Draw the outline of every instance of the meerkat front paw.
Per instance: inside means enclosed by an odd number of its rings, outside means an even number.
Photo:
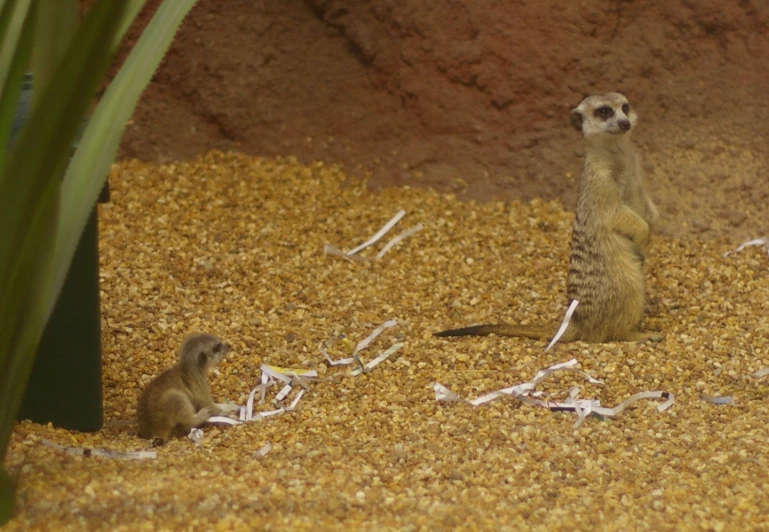
[[[195,416],[193,422],[193,427],[198,427],[204,423],[211,417],[218,414],[218,409],[206,406],[199,410]]]

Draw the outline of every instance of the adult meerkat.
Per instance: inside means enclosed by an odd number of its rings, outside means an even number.
[[[590,155],[612,161],[613,169],[623,202],[631,208],[645,220],[651,233],[659,220],[658,210],[645,189],[640,159],[632,143],[630,134],[636,127],[638,116],[624,95],[612,92],[606,94],[588,97],[575,109],[571,113],[571,120],[574,127],[583,134],[585,141],[585,150],[586,158]],[[618,129],[623,130],[624,134],[607,134],[605,132]]]
[[[207,379],[207,372],[218,365],[231,347],[212,334],[195,333],[186,337],[180,350],[179,360],[176,365],[160,374],[147,385],[138,402],[137,412],[139,437],[159,440],[161,444],[166,442],[173,433],[186,434],[193,428],[201,425],[210,417],[220,413],[220,409],[214,404]]]
[[[645,281],[643,273],[644,248],[649,240],[651,223],[655,223],[657,214],[641,183],[638,162],[627,136],[636,118],[625,97],[617,93],[587,97],[571,113],[572,124],[583,133],[585,141],[585,159],[572,235],[571,251],[567,282],[567,299],[580,301],[560,341],[565,342],[580,340],[589,342],[661,340],[662,335],[639,331],[645,305]],[[558,325],[526,325],[492,324],[449,330],[436,333],[439,337],[492,334],[543,339],[549,339],[555,335]]]

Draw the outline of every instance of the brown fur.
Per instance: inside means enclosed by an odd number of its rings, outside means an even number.
[[[609,153],[604,155],[611,163],[614,176],[624,203],[632,209],[647,222],[651,233],[659,220],[657,208],[644,187],[643,173],[639,157],[631,140],[631,134],[638,122],[638,116],[626,97],[619,93],[608,93],[603,95],[587,97],[571,114],[572,124],[584,135],[586,142],[586,154],[591,151],[608,149]],[[614,114],[607,119],[595,115],[593,111],[604,106],[611,108]],[[623,134],[616,134],[621,130],[620,121],[629,122],[630,128]]]
[[[638,160],[627,136],[636,119],[625,97],[617,93],[587,97],[571,114],[572,123],[582,132],[585,139],[585,160],[573,230],[567,285],[567,297],[579,303],[567,329],[561,338],[562,342],[579,340],[591,342],[661,340],[660,334],[639,332],[645,305],[644,250],[650,238],[650,225],[656,222],[658,215],[656,209],[643,188]],[[502,324],[491,324],[444,331],[435,334],[440,337],[491,334],[546,339],[553,337],[558,325],[529,326]]]
[[[217,366],[228,352],[230,346],[213,335],[198,333],[187,336],[180,350],[179,361],[176,365],[160,374],[147,385],[139,399],[137,411],[139,437],[158,440],[162,445],[174,434],[186,435],[192,428],[200,426],[210,417],[220,413],[219,408],[214,404],[207,379],[207,371]]]

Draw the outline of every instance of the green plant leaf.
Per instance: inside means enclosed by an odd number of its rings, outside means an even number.
[[[37,0],[37,16],[38,26],[45,31],[36,31],[33,63],[34,81],[36,89],[35,94],[40,95],[44,94],[44,89],[53,78],[55,70],[64,53],[71,42],[79,24],[79,9],[77,0]]]
[[[0,10],[0,81],[4,81],[13,61],[16,50],[16,45],[22,33],[23,21],[27,18],[27,14],[30,8],[31,0],[9,0],[3,3],[2,10]]]
[[[0,225],[0,324],[4,329],[12,327],[2,319],[8,313],[7,306],[14,304],[10,290],[14,286],[13,280],[8,278],[13,270],[13,263],[15,259],[12,255],[11,239],[14,234],[14,227],[17,232],[19,227],[11,226],[13,222],[9,219]],[[18,208],[18,198],[11,195],[12,188],[22,185],[11,171],[6,171],[7,155],[6,151],[7,141],[0,151],[0,160],[3,164],[0,168],[0,208],[7,213],[9,204],[11,208]],[[28,26],[30,31],[20,33],[19,41],[15,43],[9,43],[6,45],[12,47],[20,55],[26,51],[28,57],[34,38],[34,19],[36,10],[33,2],[26,13],[26,19],[22,22],[22,26]],[[9,109],[17,104],[20,94],[12,95],[13,86],[9,86],[2,96],[0,106],[4,109]],[[3,340],[7,337],[0,328],[0,363],[6,354],[9,345]],[[1,120],[13,120],[13,113],[8,113]],[[13,84],[9,78],[7,85]],[[21,91],[21,84],[16,88]],[[15,73],[8,77],[13,77]]]
[[[116,51],[125,36],[125,35],[146,2],[146,0],[126,0],[126,11],[122,22],[117,31],[113,40],[113,47]]]
[[[65,176],[62,188],[62,205],[56,240],[55,272],[52,289],[57,295],[60,290],[79,239],[114,158],[125,127],[140,97],[165,54],[178,28],[196,0],[166,0],[160,6],[121,69],[107,90],[91,118]]]
[[[33,40],[31,31],[21,33],[25,27],[29,30],[35,26],[34,13],[29,10],[30,0],[19,2],[15,0],[9,0],[0,11],[0,169],[4,165],[12,124],[20,96],[24,71],[29,60]],[[24,15],[20,22],[17,17]]]
[[[0,398],[2,406],[0,410],[0,457],[4,457],[11,431],[32,369],[35,353],[48,317],[48,303],[44,297],[32,297],[28,294],[22,301],[16,317],[16,326],[10,339],[9,362],[4,369],[9,378],[0,378],[3,388]],[[35,218],[35,224],[29,228],[31,235],[39,236],[39,247],[34,256],[26,257],[25,266],[28,276],[28,286],[37,294],[45,294],[51,282],[51,273],[53,269],[53,240],[58,217],[59,189],[55,187],[38,199],[41,216]]]
[[[15,496],[15,487],[13,482],[2,463],[0,463],[0,527],[12,518]]]
[[[0,170],[0,211],[5,215],[0,230],[0,460],[5,454],[8,440],[22,397],[34,356],[54,295],[48,287],[52,279],[41,279],[35,265],[47,248],[53,245],[47,232],[52,231],[49,219],[57,196],[61,177],[66,167],[72,142],[79,128],[80,120],[86,113],[97,85],[103,78],[112,55],[105,42],[111,42],[123,16],[124,3],[110,0],[98,0],[87,13],[82,25],[55,70],[55,82],[44,88],[4,166]],[[43,320],[37,321],[39,308],[44,308]]]

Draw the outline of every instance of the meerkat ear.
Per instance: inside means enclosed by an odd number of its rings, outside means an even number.
[[[572,124],[575,129],[581,132],[583,123],[583,117],[580,111],[576,108],[571,111],[570,115],[570,119]]]
[[[204,367],[206,365],[208,358],[206,351],[201,351],[198,356],[198,362],[200,367]]]

